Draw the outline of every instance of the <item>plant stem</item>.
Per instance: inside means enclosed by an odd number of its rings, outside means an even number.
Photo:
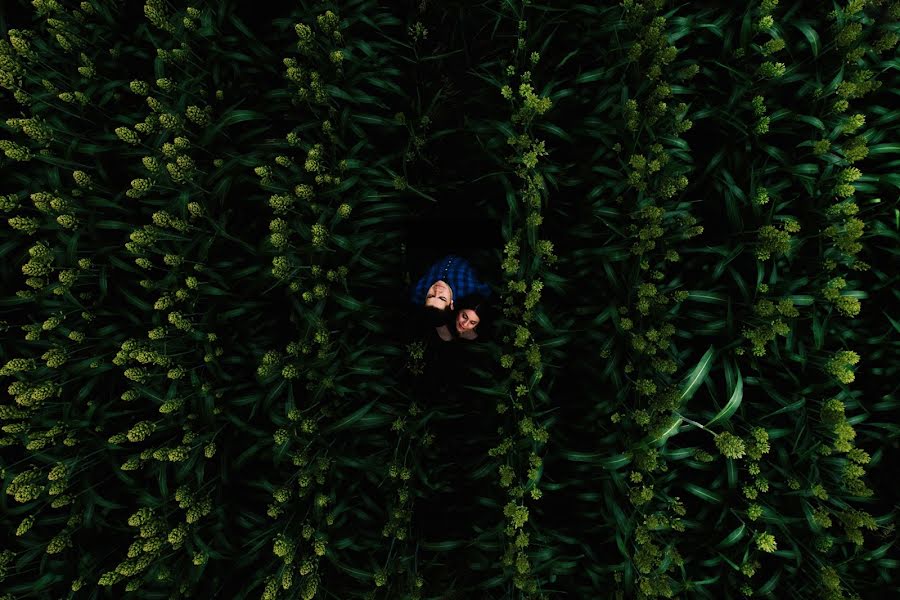
[[[701,424],[686,417],[676,412],[675,414],[679,417],[683,419],[683,420],[709,432],[715,437],[718,437],[718,434],[710,430]]]

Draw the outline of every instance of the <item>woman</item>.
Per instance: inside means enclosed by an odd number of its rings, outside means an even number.
[[[437,326],[436,330],[440,338],[445,341],[474,340],[478,338],[480,334],[475,330],[489,317],[490,311],[489,299],[484,295],[475,293],[460,299],[449,317]],[[484,332],[484,326],[480,330]]]

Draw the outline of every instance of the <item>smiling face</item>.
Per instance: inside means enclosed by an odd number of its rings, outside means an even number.
[[[451,288],[442,280],[438,280],[427,290],[425,300],[425,305],[441,309],[445,309],[449,306],[452,311],[453,307],[453,296]]]
[[[473,330],[476,328],[480,321],[478,314],[472,309],[462,309],[457,316],[456,321],[456,328],[459,333],[462,333]]]

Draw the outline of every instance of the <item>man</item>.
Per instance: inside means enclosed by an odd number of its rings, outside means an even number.
[[[458,255],[450,254],[433,263],[412,289],[411,300],[416,306],[424,306],[427,320],[434,326],[439,336],[446,341],[453,339],[454,334],[465,339],[475,339],[477,335],[474,330],[481,321],[476,307],[467,302],[458,313],[454,313],[454,299],[478,295],[477,303],[483,303],[491,294],[490,287],[479,281],[475,272],[470,263]]]

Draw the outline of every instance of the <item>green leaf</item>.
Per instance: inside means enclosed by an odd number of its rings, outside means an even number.
[[[353,121],[357,121],[361,123],[376,125],[380,125],[396,127],[397,126],[393,118],[380,117],[366,114],[354,114],[350,117]]]
[[[673,422],[658,435],[650,441],[651,444],[655,444],[657,445],[665,442],[670,437],[676,433],[679,426],[682,422],[683,418],[679,416],[672,416]]]
[[[496,387],[482,387],[470,385],[462,385],[463,388],[479,392],[487,395],[504,398],[508,396],[508,394],[504,392],[502,388]]]
[[[608,456],[604,459],[605,453],[589,453],[569,450],[562,453],[566,459],[576,462],[585,462],[599,464],[604,460],[606,461],[613,460]]]
[[[604,78],[607,73],[607,69],[597,69],[580,75],[575,79],[575,83],[578,84],[590,83]]]
[[[16,585],[11,585],[5,588],[10,595],[13,593],[35,593],[46,589],[56,582],[60,582],[65,579],[63,575],[56,573],[48,573],[35,580]],[[37,547],[36,550],[41,551]]]
[[[742,523],[736,528],[717,545],[718,548],[726,548],[732,546],[744,537],[746,527],[744,523]]]
[[[133,305],[143,311],[149,312],[153,312],[153,305],[146,302],[135,296],[129,292],[123,287],[119,289],[120,293]]]
[[[723,304],[727,303],[727,295],[715,292],[701,291],[694,290],[689,292],[688,299],[703,303]]]
[[[19,246],[20,246],[20,242],[17,240],[7,240],[0,248],[0,258],[1,258]]]
[[[899,322],[895,320],[889,315],[883,311],[882,312],[889,321],[897,333],[900,333],[900,322]]]
[[[562,67],[567,61],[579,51],[578,49],[574,49],[565,56],[559,63],[556,67],[557,69]]]
[[[763,595],[767,595],[773,592],[778,581],[779,581],[782,570],[780,567],[777,572],[764,584],[757,590],[756,589],[756,594]]]
[[[421,542],[420,546],[425,550],[440,552],[447,552],[447,551],[462,547],[467,544],[467,540],[446,540],[448,541],[434,542]]]
[[[807,306],[812,305],[814,301],[814,297],[810,295],[791,295],[790,297],[793,302],[796,306]]]
[[[710,346],[694,368],[692,372],[684,382],[678,401],[679,408],[683,406],[693,396],[697,389],[709,373],[715,353],[713,346]]]
[[[806,23],[791,22],[806,38],[810,45],[813,57],[818,57],[820,45],[819,36],[812,26]]]
[[[820,130],[824,131],[825,127],[824,123],[818,118],[807,115],[794,115],[795,120],[809,124],[815,127]]]
[[[800,398],[800,399],[777,410],[762,416],[761,419],[767,419],[773,416],[784,413],[792,412],[798,410],[804,406],[806,402],[806,398]],[[770,432],[770,438],[771,436],[771,430]]]
[[[542,131],[546,131],[568,142],[573,142],[573,138],[561,128],[557,126],[550,123],[540,123],[537,128]]]
[[[363,418],[377,402],[377,399],[371,401],[343,419],[327,427],[322,430],[323,434],[329,434],[348,429],[363,419]],[[388,415],[386,419],[390,418]]]
[[[362,582],[371,583],[373,576],[372,572],[367,570],[362,570],[341,562],[334,557],[330,557],[330,562],[343,572],[348,573],[356,579]]]
[[[259,452],[260,448],[267,445],[274,446],[274,442],[270,436],[268,439],[259,440],[242,452],[234,461],[233,466],[237,469]]]
[[[350,296],[339,293],[333,293],[329,295],[339,304],[352,311],[359,311],[363,306],[363,304]]]
[[[601,460],[598,464],[607,469],[612,470],[617,470],[631,463],[631,457],[624,454],[617,454],[617,455]]]
[[[869,156],[884,154],[900,153],[900,143],[885,143],[883,144],[877,144],[869,147]]]
[[[266,120],[270,117],[263,113],[255,111],[242,109],[243,110],[236,110],[226,111],[225,115],[215,124],[224,127],[252,120]]]
[[[735,412],[741,404],[743,395],[743,380],[739,368],[737,371],[737,381],[733,392],[729,400],[726,404],[706,425],[708,427],[720,422],[727,421]]]
[[[818,164],[812,163],[801,163],[803,164],[792,165],[789,169],[791,173],[801,175],[814,175],[818,173],[820,168]]]
[[[706,501],[713,503],[721,503],[722,499],[721,496],[707,489],[688,482],[686,482],[681,485],[685,490]]]

